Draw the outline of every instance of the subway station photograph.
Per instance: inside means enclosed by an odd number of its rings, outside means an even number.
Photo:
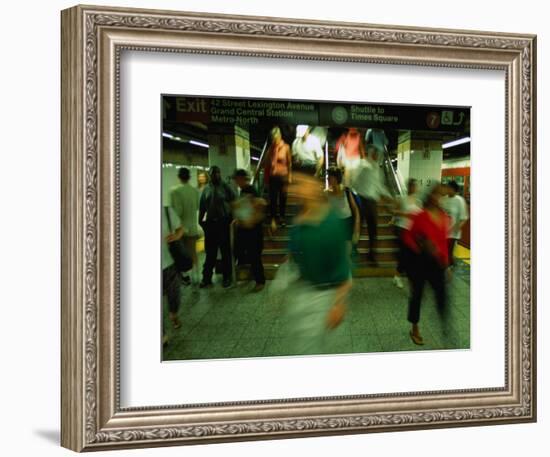
[[[162,222],[161,254],[162,267],[162,361],[334,355],[431,350],[469,350],[470,346],[470,107],[457,106],[398,105],[378,103],[190,96],[161,95],[162,197],[158,216]]]

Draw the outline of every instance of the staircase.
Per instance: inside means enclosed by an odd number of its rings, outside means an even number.
[[[377,240],[375,246],[377,263],[375,267],[366,260],[369,242],[367,227],[362,225],[358,249],[358,255],[354,260],[353,277],[390,277],[395,274],[397,263],[396,257],[398,249],[393,225],[389,224],[392,217],[390,209],[391,202],[381,201],[378,205],[378,221]],[[288,253],[289,230],[291,226],[279,227],[272,233],[269,223],[269,217],[264,225],[264,248],[262,257],[266,279],[273,279],[279,266],[286,260]],[[390,160],[389,154],[386,149],[382,166],[387,187],[393,195],[403,195],[402,185]],[[262,165],[267,147],[267,141],[263,148],[261,156],[254,174],[253,183],[262,195],[264,189],[263,182]],[[290,223],[299,210],[298,202],[289,196],[287,203],[287,223]],[[237,267],[236,274],[238,280],[250,279],[250,272],[248,267]],[[327,154],[330,165],[333,165],[334,157]]]
[[[367,262],[366,257],[368,250],[368,235],[366,226],[361,227],[360,239],[358,243],[358,255],[354,263],[353,277],[387,277],[395,275],[397,247],[393,226],[389,223],[391,218],[388,203],[379,203],[378,210],[378,238],[375,246],[378,265],[374,266]],[[262,257],[266,279],[273,279],[280,264],[284,262],[288,254],[289,231],[291,226],[279,227],[272,233],[267,220],[264,226],[264,248]],[[298,211],[298,205],[290,196],[287,206],[287,219],[290,223]],[[237,267],[237,280],[250,279],[249,269],[245,267]]]

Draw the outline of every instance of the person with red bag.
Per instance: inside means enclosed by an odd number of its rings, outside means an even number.
[[[446,193],[445,187],[438,182],[429,189],[423,207],[424,209],[413,217],[410,229],[403,234],[403,240],[410,250],[411,258],[408,263],[408,270],[411,287],[408,310],[408,320],[412,325],[409,335],[413,342],[418,345],[424,344],[419,328],[421,302],[425,283],[428,282],[434,291],[438,311],[443,318],[446,311],[447,304],[446,273],[449,263],[447,241],[447,235],[451,222],[449,217],[441,206],[441,199]]]

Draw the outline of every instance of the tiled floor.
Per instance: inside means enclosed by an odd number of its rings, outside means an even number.
[[[166,307],[164,324],[170,341],[164,352],[164,360],[202,359],[300,355],[299,346],[289,330],[284,294],[273,294],[268,285],[261,293],[251,293],[253,283],[239,284],[227,290],[217,284],[211,289],[201,290],[194,286],[184,287],[182,294],[182,302],[179,314],[183,326],[175,331],[167,318]],[[327,331],[326,340],[322,353],[352,353],[449,349],[465,349],[470,347],[470,306],[469,265],[458,259],[455,273],[449,283],[449,313],[444,321],[439,318],[430,287],[425,288],[420,325],[425,342],[425,346],[415,346],[408,335],[410,324],[406,321],[408,295],[407,288],[397,289],[390,278],[371,278],[355,279],[348,301],[348,311],[342,324],[333,331]]]

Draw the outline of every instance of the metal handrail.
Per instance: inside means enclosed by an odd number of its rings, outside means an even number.
[[[268,140],[266,140],[262,149],[262,151],[258,162],[257,167],[252,177],[251,182],[252,186],[254,184],[257,178],[258,174],[261,169],[263,165],[263,162],[265,158],[268,142]]]
[[[328,190],[329,186],[328,181],[329,158],[328,145],[328,141],[326,141],[325,144],[325,157],[324,161],[325,175],[325,190]]]
[[[405,196],[407,193],[406,187],[405,185],[405,181],[402,176],[399,170],[400,169],[395,169],[395,173],[397,182],[399,186],[399,191],[401,196]]]
[[[391,172],[391,183],[395,190],[398,196],[404,196],[404,192],[402,186],[402,184],[397,173],[392,164],[387,147],[384,147],[384,162],[386,166],[386,169],[389,168]]]

